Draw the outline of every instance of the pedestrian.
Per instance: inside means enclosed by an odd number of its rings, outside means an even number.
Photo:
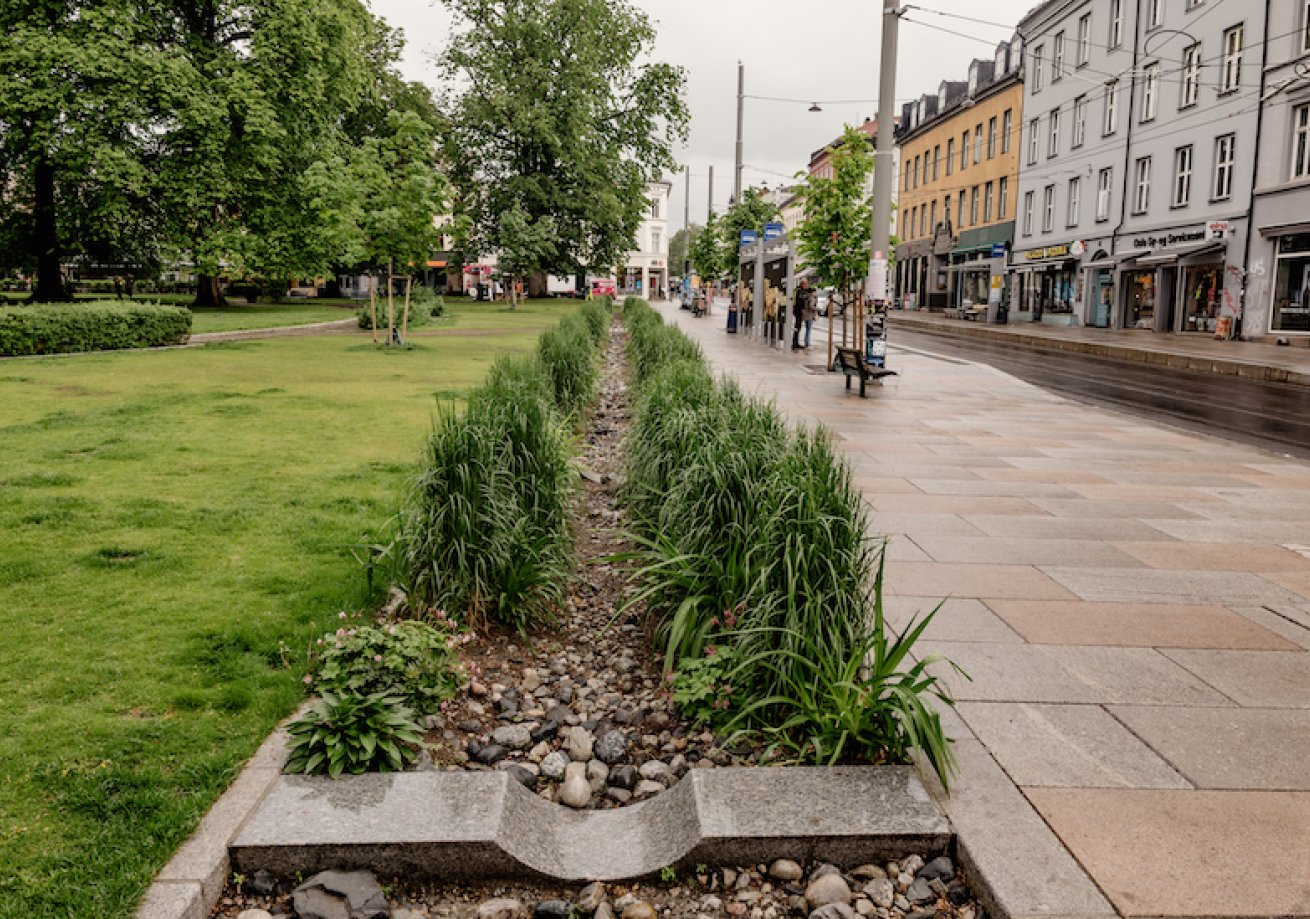
[[[812,328],[817,315],[817,299],[816,292],[808,287],[807,280],[803,279],[802,284],[806,286],[806,297],[803,312],[803,319],[805,327],[804,350],[810,350],[811,344]]]
[[[792,347],[793,351],[802,350],[800,339],[801,328],[806,316],[811,302],[808,278],[802,278],[794,295],[793,308],[794,329]],[[808,322],[806,329],[807,335],[805,347],[808,347],[809,339]]]

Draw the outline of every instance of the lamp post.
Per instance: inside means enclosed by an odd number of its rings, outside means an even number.
[[[875,155],[874,189],[869,270],[866,283],[867,297],[876,303],[886,304],[888,293],[888,260],[890,245],[891,200],[894,158],[895,84],[899,18],[902,13],[899,0],[884,0],[882,28],[878,119]]]
[[[744,94],[744,64],[739,60],[738,67],[736,126],[734,189],[734,202],[740,202],[742,191],[742,171]]]

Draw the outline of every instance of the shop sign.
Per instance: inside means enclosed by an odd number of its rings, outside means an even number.
[[[1206,238],[1210,240],[1224,240],[1228,238],[1231,228],[1230,222],[1225,220],[1209,221],[1206,226]]]
[[[1062,258],[1070,256],[1070,246],[1066,245],[1055,245],[1025,251],[1024,256],[1025,260],[1032,261],[1049,258]]]
[[[740,231],[739,246],[742,247],[753,244],[758,241],[758,233],[753,230],[745,229]]]
[[[1079,240],[1072,243],[1070,247],[1070,253],[1075,257],[1081,258],[1086,251],[1086,246],[1085,242]]]
[[[771,222],[764,225],[764,238],[766,241],[783,236],[785,231],[785,226],[781,223]]]
[[[1003,258],[1006,254],[1006,243],[996,243],[991,246],[990,255],[991,258]]]
[[[1174,246],[1206,241],[1207,237],[1207,230],[1203,228],[1194,230],[1190,229],[1181,231],[1149,236],[1137,237],[1133,238],[1133,248],[1141,250],[1149,250],[1164,249]]]

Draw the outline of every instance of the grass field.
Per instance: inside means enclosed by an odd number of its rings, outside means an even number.
[[[364,579],[347,548],[375,533],[394,509],[429,427],[435,394],[454,399],[478,382],[497,353],[531,349],[538,334],[577,304],[536,302],[512,317],[491,306],[462,305],[442,336],[416,336],[410,351],[376,349],[364,335],[291,338],[162,351],[0,361],[0,626],[0,884],[0,917],[127,917],[152,877],[277,721],[301,699],[306,644],[340,609],[364,603]]]
[[[193,308],[192,334],[301,325],[313,323],[336,321],[355,318],[354,307],[317,304],[312,302],[296,303],[247,305],[241,304],[219,309]]]

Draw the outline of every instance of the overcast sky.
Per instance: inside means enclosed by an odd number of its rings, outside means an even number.
[[[685,67],[691,120],[688,145],[677,152],[680,163],[691,165],[691,222],[703,223],[706,211],[708,166],[715,166],[714,204],[721,212],[733,188],[737,61],[746,65],[743,185],[780,184],[807,165],[810,153],[836,138],[845,123],[859,123],[876,112],[882,0],[634,0],[656,23],[658,35],[651,57]],[[996,42],[1007,39],[1020,19],[1037,0],[924,0],[921,10],[909,12],[900,25],[897,96],[903,100],[934,91],[942,79],[964,80],[972,58],[990,59]],[[371,0],[374,11],[405,32],[407,47],[403,68],[409,78],[435,83],[432,58],[445,46],[451,19],[439,0]],[[671,230],[682,227],[684,177],[674,177]],[[800,100],[796,102],[764,101],[750,95]],[[1005,27],[963,20],[954,16],[976,17]],[[822,113],[808,113],[811,100],[822,103]]]

